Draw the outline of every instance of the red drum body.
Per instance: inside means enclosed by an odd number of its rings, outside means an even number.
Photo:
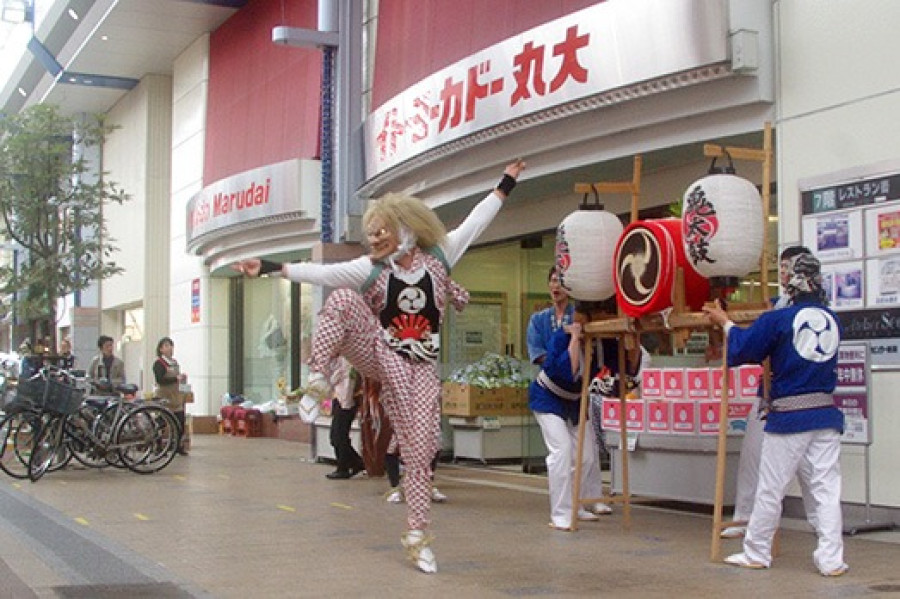
[[[635,317],[660,312],[674,305],[676,269],[680,266],[684,273],[686,304],[692,311],[699,311],[709,295],[709,281],[695,270],[687,259],[682,240],[682,227],[680,219],[671,218],[634,222],[625,228],[617,244],[614,261],[614,279],[618,305],[627,316]]]

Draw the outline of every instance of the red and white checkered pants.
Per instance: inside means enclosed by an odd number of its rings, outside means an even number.
[[[310,368],[330,378],[337,365],[337,356],[343,356],[364,376],[382,383],[380,400],[391,422],[400,445],[401,456],[405,467],[403,489],[407,504],[407,520],[410,529],[426,529],[430,521],[431,487],[431,474],[430,462],[436,453],[440,427],[439,401],[440,397],[440,383],[435,365],[427,362],[416,362],[406,359],[390,348],[384,339],[382,326],[360,294],[348,289],[338,289],[331,293],[319,314],[317,329],[313,338]]]

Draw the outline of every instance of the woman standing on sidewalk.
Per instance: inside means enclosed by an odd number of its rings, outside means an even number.
[[[430,463],[435,454],[440,423],[440,384],[436,364],[439,355],[440,327],[448,296],[454,307],[461,310],[469,298],[467,292],[449,278],[449,270],[493,220],[526,164],[518,159],[506,167],[501,183],[475,207],[459,227],[448,233],[434,212],[417,198],[391,193],[375,202],[364,214],[363,225],[371,253],[347,262],[326,265],[306,263],[280,265],[248,259],[235,266],[248,277],[278,271],[293,281],[335,287],[320,313],[312,349],[307,394],[322,398],[330,394],[329,382],[339,356],[344,356],[363,376],[382,383],[381,400],[395,430],[406,469],[403,485],[407,506],[407,530],[400,540],[419,569],[429,574],[438,570],[430,545],[432,538],[426,531],[430,523],[431,473]]]
[[[174,358],[174,343],[170,337],[164,337],[159,340],[156,350],[157,359],[152,366],[156,384],[156,396],[167,400],[167,406],[175,415],[178,421],[181,434],[178,451],[178,455],[188,455],[187,447],[188,439],[184,401],[184,397],[180,390],[180,384],[186,381],[186,375],[180,371],[180,366]]]

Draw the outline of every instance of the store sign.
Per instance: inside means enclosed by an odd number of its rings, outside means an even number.
[[[192,279],[191,288],[191,323],[196,324],[201,321],[200,315],[201,302],[200,297],[201,283],[199,278]]]
[[[187,205],[187,236],[188,246],[202,235],[259,219],[301,211],[301,160],[290,160],[244,172],[211,184],[195,195]]]
[[[366,121],[368,179],[427,150],[499,124],[566,103],[727,60],[727,11],[723,0],[622,0],[602,2],[532,29],[465,58],[413,85],[375,110]],[[648,85],[644,93],[663,91]],[[691,84],[689,80],[673,83],[674,86]]]
[[[804,215],[858,207],[883,202],[900,199],[900,174],[869,178],[838,185],[823,187],[802,192],[802,211]]]
[[[834,394],[835,405],[844,413],[845,427],[842,442],[852,444],[871,444],[870,430],[869,389],[869,360],[868,347],[863,343],[852,344],[841,344],[838,354],[837,382]]]
[[[879,310],[858,310],[837,313],[842,325],[842,338],[846,340],[858,340],[896,337],[900,337],[900,308],[888,308]]]

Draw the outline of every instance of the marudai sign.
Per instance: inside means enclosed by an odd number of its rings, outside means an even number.
[[[290,160],[244,172],[209,185],[190,200],[187,212],[187,235],[188,245],[204,234],[271,216],[300,211],[301,164],[299,160]]]
[[[425,78],[383,104],[366,121],[366,175],[370,178],[427,150],[503,122],[594,95],[725,61],[727,57],[727,12],[723,0],[622,0],[602,2],[535,28],[487,48]]]
[[[212,197],[211,208],[209,202],[205,202],[192,213],[192,225],[201,226],[212,218],[221,216],[236,210],[251,209],[268,203],[271,184],[271,179],[266,177],[265,184],[252,181],[247,189],[228,193],[219,192]]]

